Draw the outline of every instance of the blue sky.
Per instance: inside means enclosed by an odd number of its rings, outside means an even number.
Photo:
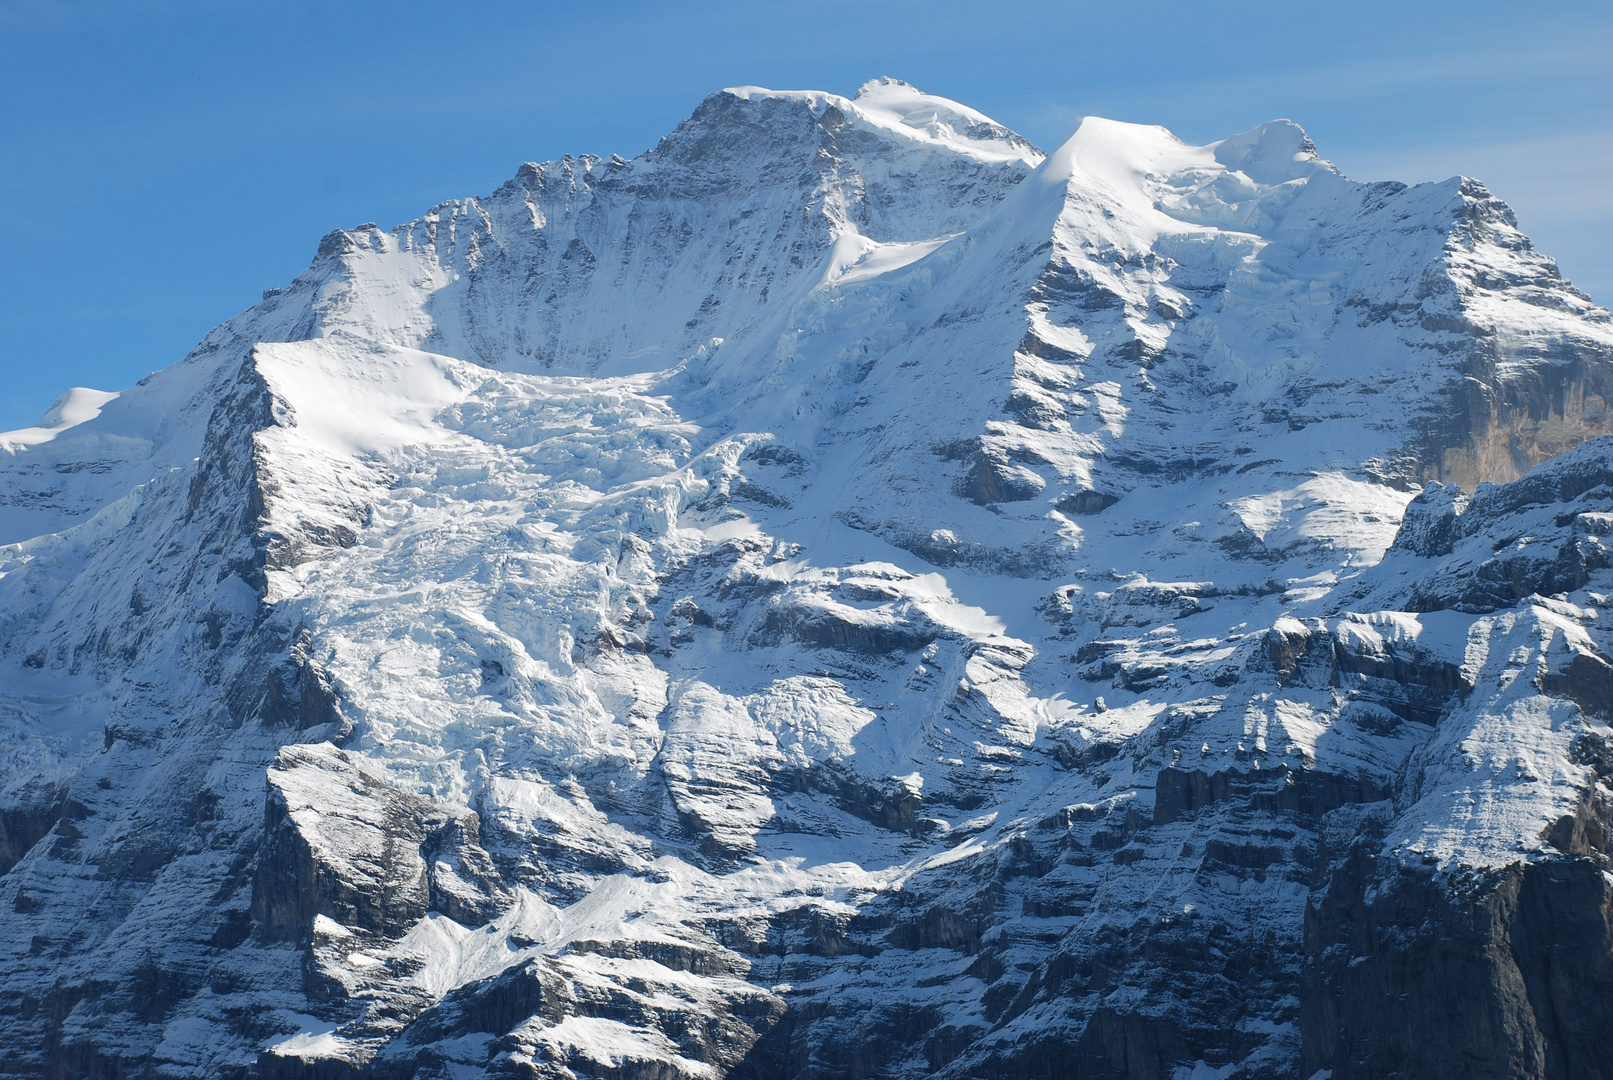
[[[582,152],[636,154],[666,132],[708,93],[735,83],[851,92],[868,77],[889,74],[978,108],[1051,149],[1087,114],[1165,125],[1190,142],[1212,141],[1280,115],[1296,119],[1351,177],[1416,181],[1476,174],[1513,205],[1526,232],[1598,301],[1613,301],[1613,5],[1485,3],[977,3],[819,0],[808,3],[373,3],[0,0],[0,204],[6,208],[7,257],[0,261],[0,430],[30,424],[70,384],[117,390],[181,357],[208,330],[300,272],[325,231],[373,220],[390,227],[447,198],[490,192],[523,162]]]

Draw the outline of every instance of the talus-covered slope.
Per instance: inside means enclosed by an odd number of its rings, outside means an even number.
[[[117,397],[76,395],[42,427],[1,437],[2,766],[0,1071],[19,1076],[1164,1076],[1180,1069],[1252,1076],[1596,1076],[1612,1001],[1605,523],[1613,456],[1604,435],[1613,320],[1563,280],[1480,183],[1363,185],[1345,179],[1285,120],[1203,148],[1151,128],[1090,119],[1051,156],[967,108],[882,79],[852,98],[740,88],[715,95],[646,155],[528,165],[490,197],[445,204],[413,224],[331,233],[308,272],[210,335],[188,359]]]

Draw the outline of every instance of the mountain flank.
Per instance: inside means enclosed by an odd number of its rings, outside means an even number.
[[[966,106],[879,78],[853,96],[740,87],[713,94],[649,152],[524,165],[491,195],[443,203],[411,223],[330,232],[306,272],[210,333],[186,358],[119,394],[74,389],[37,425],[0,439],[0,1077],[713,1080],[1609,1077],[1613,998],[1613,319],[1535,250],[1504,203],[1470,177],[1414,186],[1350,181],[1287,119],[1199,147],[1158,128],[1090,118],[1050,153]]]

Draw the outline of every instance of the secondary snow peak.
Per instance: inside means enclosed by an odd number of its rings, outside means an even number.
[[[1238,170],[1260,184],[1278,184],[1315,175],[1319,172],[1339,173],[1331,162],[1320,157],[1313,142],[1301,126],[1287,119],[1277,119],[1212,145],[1216,160],[1229,168]]]
[[[102,391],[84,387],[73,387],[58,398],[34,426],[0,433],[0,448],[14,449],[50,441],[70,429],[96,418],[107,404],[120,396],[117,392]]]

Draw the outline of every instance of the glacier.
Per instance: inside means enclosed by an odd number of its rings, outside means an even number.
[[[1473,178],[1413,186],[1349,181],[1286,119],[1201,147],[1153,127],[1089,118],[1051,154],[968,107],[880,78],[851,97],[740,86],[714,94],[647,153],[525,165],[492,195],[443,203],[412,223],[332,231],[302,275],[210,333],[185,359],[119,394],[73,389],[35,427],[0,435],[0,1075],[23,1077],[1150,1077],[1603,1076],[1613,1012],[1613,412],[1613,320],[1535,251],[1506,205]]]

